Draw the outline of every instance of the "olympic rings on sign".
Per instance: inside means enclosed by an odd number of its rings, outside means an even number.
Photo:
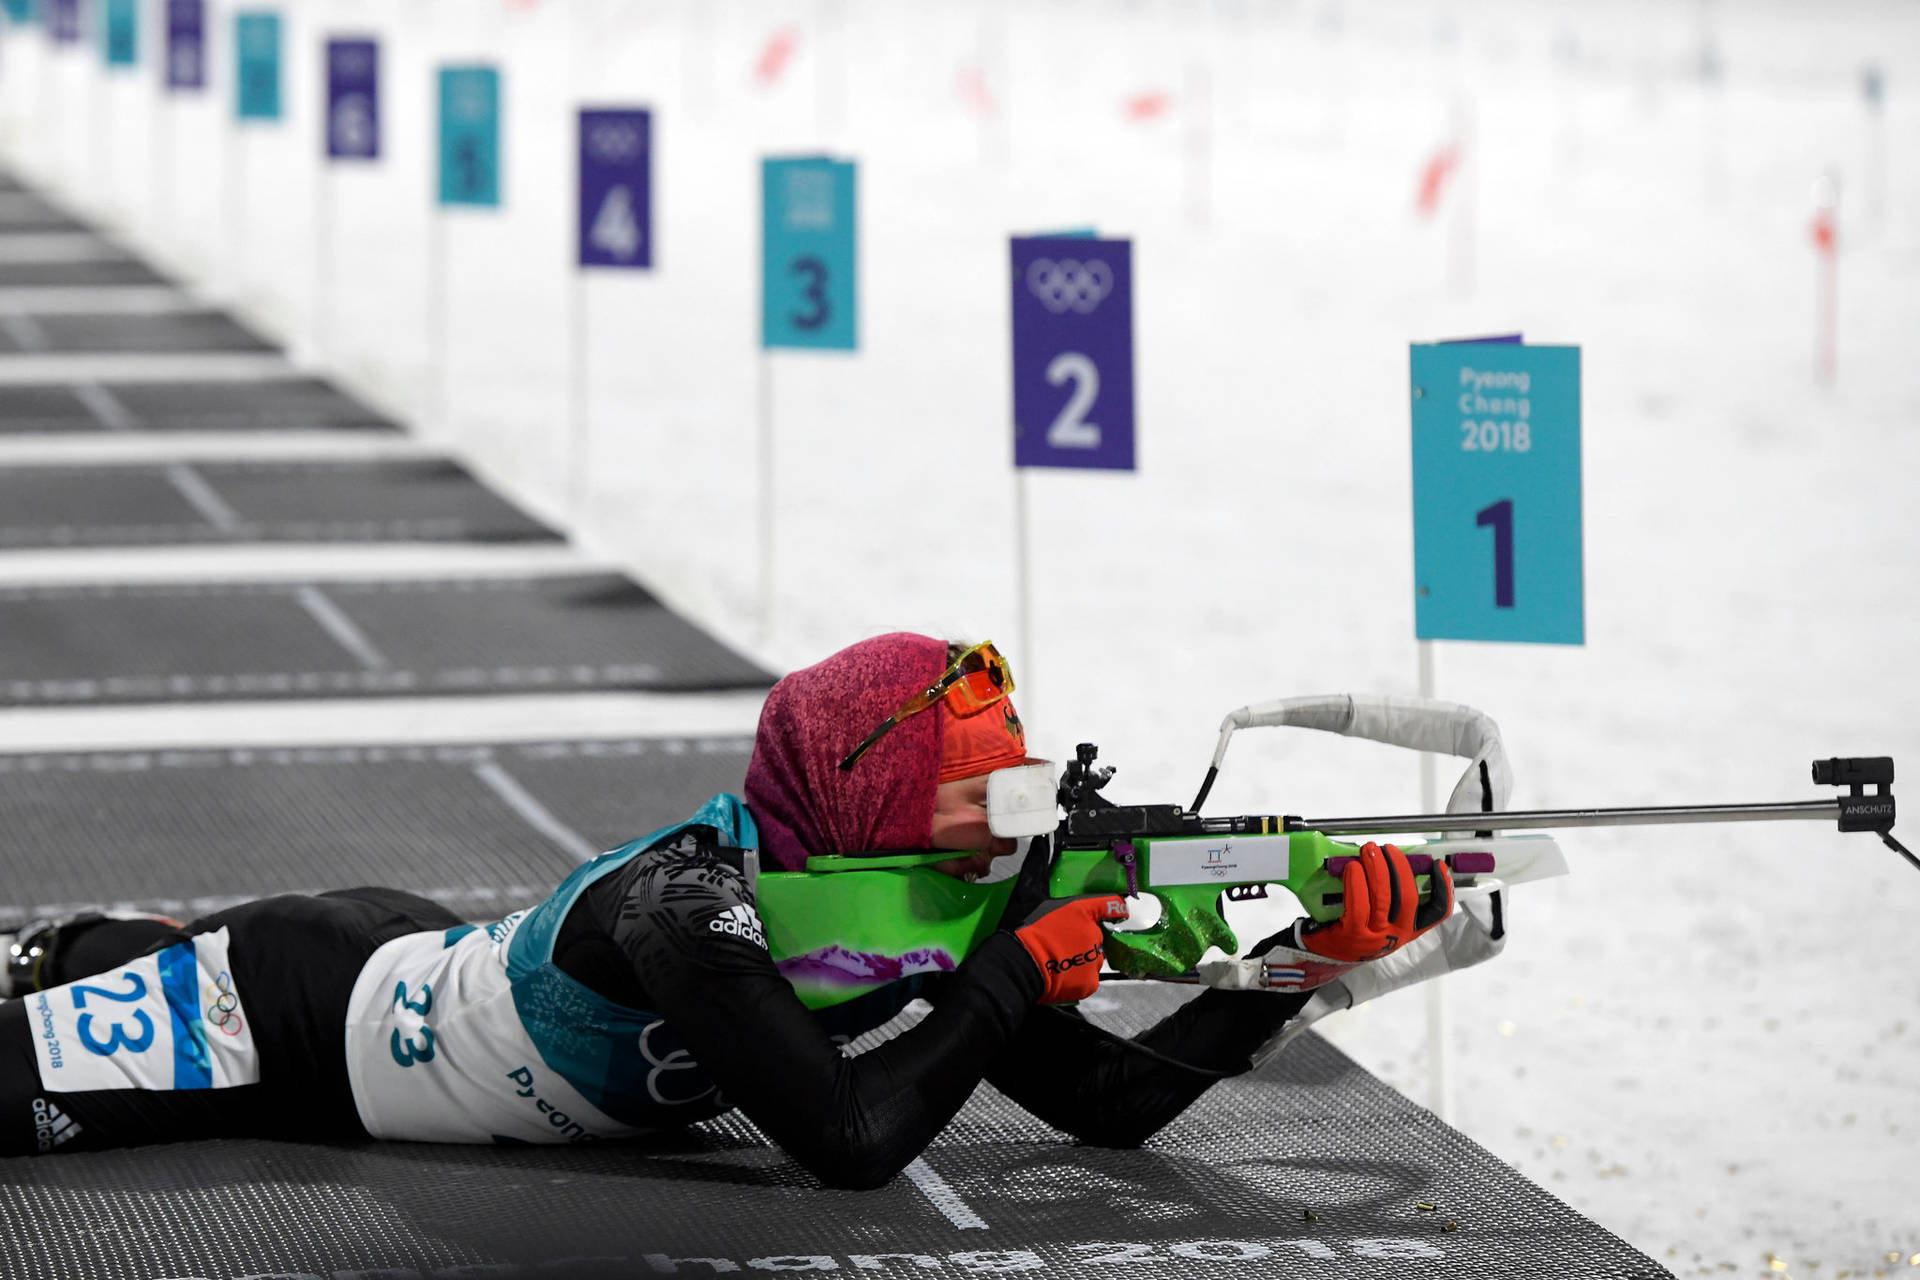
[[[238,1036],[244,1029],[244,1021],[239,1012],[238,995],[232,990],[230,974],[223,970],[202,992],[205,999],[205,1020],[228,1036]]]
[[[1040,258],[1030,264],[1027,274],[1029,290],[1051,313],[1062,314],[1070,310],[1089,315],[1114,288],[1114,278],[1111,269],[1103,261],[1093,260],[1083,264],[1071,259],[1055,260]]]
[[[642,141],[638,130],[625,124],[613,123],[599,123],[590,129],[587,136],[588,149],[596,160],[606,164],[636,160],[641,155]]]

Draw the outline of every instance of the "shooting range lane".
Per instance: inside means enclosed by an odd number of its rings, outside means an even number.
[[[460,465],[444,459],[414,461],[210,463],[16,467],[0,471],[0,549],[260,541],[337,542],[505,541],[552,540],[560,536],[473,479]]]
[[[360,430],[398,431],[392,420],[322,379],[304,376],[228,382],[104,382],[0,385],[0,433],[110,432],[166,432]]]
[[[0,755],[0,796],[11,815],[1,919],[119,903],[193,917],[268,894],[367,884],[389,885],[429,895],[472,919],[495,919],[541,899],[582,860],[683,818],[712,794],[742,786],[751,739],[721,736],[509,744],[343,746]]]
[[[1101,1262],[1147,1264],[1153,1273],[1200,1277],[1327,1276],[1667,1276],[1662,1267],[1590,1223],[1309,1033],[1261,1072],[1218,1086],[1143,1150],[1076,1147],[984,1086],[914,1168],[875,1192],[827,1191],[736,1116],[620,1144],[478,1148],[399,1144],[333,1148],[221,1141],[0,1164],[0,1218],[34,1224],[0,1259],[0,1277],[120,1277],[370,1273],[409,1277],[467,1265],[477,1274],[599,1276],[825,1269],[947,1275],[1016,1270],[1039,1276],[1088,1276]],[[1140,1026],[1180,997],[1135,986],[1103,998],[1095,1018]]]
[[[261,352],[276,350],[273,344],[224,313],[208,310],[154,314],[0,313],[0,356],[15,354],[114,354],[248,351]]]
[[[132,258],[106,252],[94,257],[77,259],[13,259],[0,254],[0,288],[123,287],[171,283],[168,279],[145,263]]]
[[[55,205],[32,193],[14,190],[0,190],[0,235],[40,232],[61,232],[86,231],[87,227]]]
[[[711,691],[771,686],[774,677],[666,608],[640,586],[618,575],[602,573],[528,578],[470,577],[414,580],[128,584],[0,587],[0,632],[10,639],[0,658],[0,704],[33,705],[244,698],[621,689]]]

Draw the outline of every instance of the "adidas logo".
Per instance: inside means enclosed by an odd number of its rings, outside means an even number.
[[[48,1152],[81,1132],[80,1126],[43,1098],[36,1098],[33,1103],[34,1119],[38,1149],[42,1154]]]
[[[734,935],[764,948],[766,943],[762,925],[754,907],[745,903],[731,907],[710,921],[708,927],[711,931]]]

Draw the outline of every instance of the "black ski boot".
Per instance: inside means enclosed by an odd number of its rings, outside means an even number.
[[[107,946],[129,945],[125,958],[130,959],[142,952],[146,944],[182,927],[178,921],[157,914],[131,911],[87,912],[56,919],[33,920],[0,931],[0,999],[17,998],[88,973],[60,975],[58,961],[76,932],[100,925],[133,925],[133,938],[108,941]]]

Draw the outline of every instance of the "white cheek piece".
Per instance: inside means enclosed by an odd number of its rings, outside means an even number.
[[[1007,838],[1038,836],[1052,833],[1058,825],[1056,765],[1049,760],[997,770],[988,775],[987,805],[989,829],[993,836]]]

